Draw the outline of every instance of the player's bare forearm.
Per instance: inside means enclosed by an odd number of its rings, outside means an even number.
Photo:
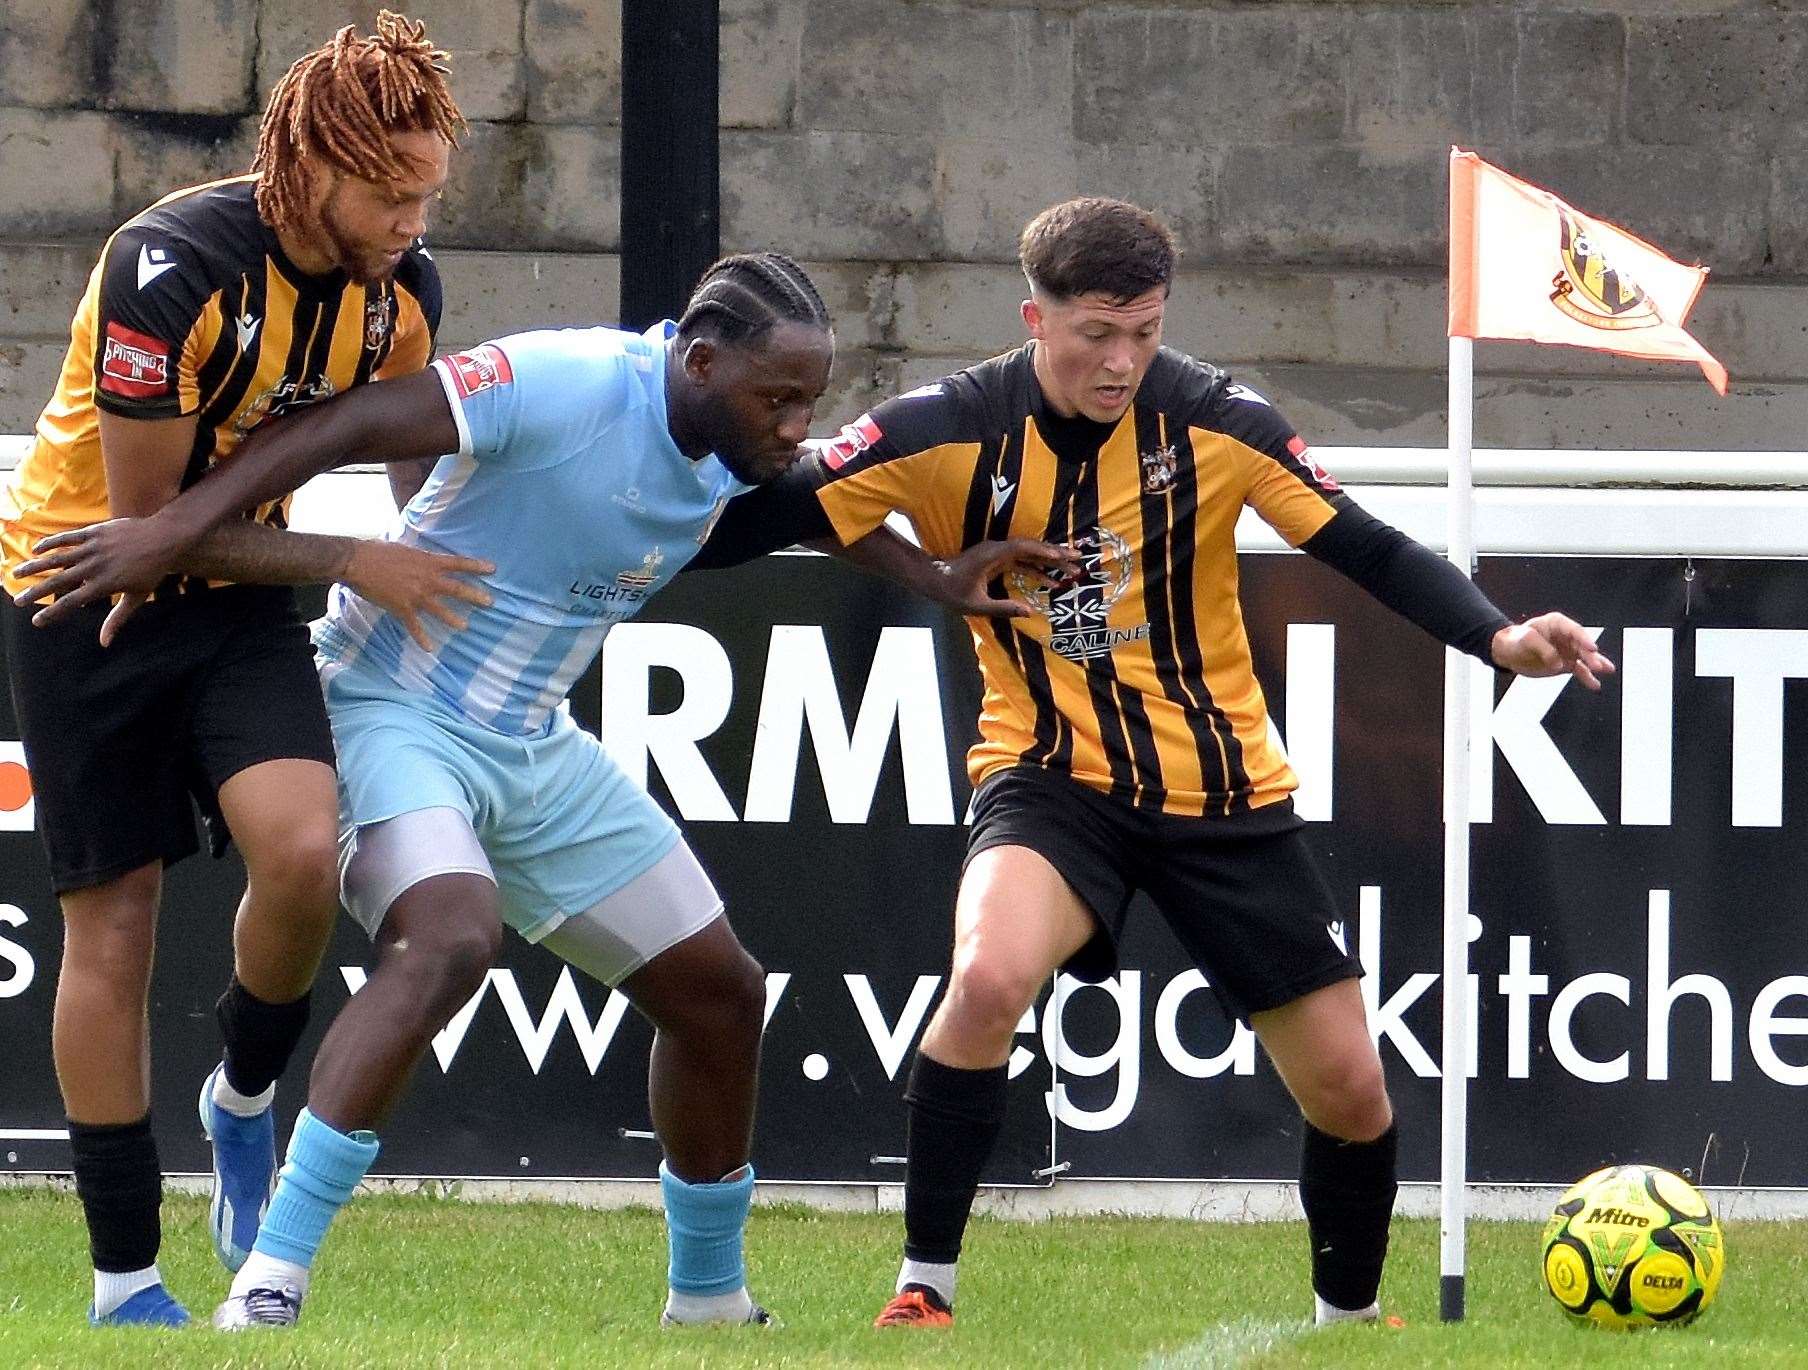
[[[447,400],[434,372],[367,385],[256,430],[232,456],[184,493],[147,517],[114,519],[50,536],[34,545],[34,560],[16,569],[18,575],[49,573],[15,597],[22,604],[61,597],[33,617],[41,626],[65,616],[84,604],[124,592],[147,593],[166,575],[187,565],[184,560],[208,532],[242,513],[296,489],[311,476],[354,460],[413,461],[457,448],[457,433]]]
[[[871,574],[885,578],[932,599],[938,599],[937,591],[946,565],[934,559],[888,527],[882,525],[864,537],[846,545],[834,536],[805,540],[802,545],[838,558]]]
[[[234,521],[212,528],[181,557],[172,569],[189,575],[248,584],[298,585],[330,583],[343,578],[358,545],[358,538],[293,532],[250,521]]]
[[[883,524],[865,537],[845,546],[835,539],[815,539],[804,545],[836,555],[858,567],[901,584],[928,599],[970,616],[1023,617],[1035,612],[1029,604],[1008,594],[1002,598],[991,593],[993,582],[1007,579],[1008,588],[1021,590],[1025,585],[1055,587],[1067,583],[1078,571],[1077,555],[1070,549],[1021,538],[979,543],[949,561],[937,560]]]
[[[435,457],[458,446],[457,432],[436,374],[430,371],[364,386],[257,429],[231,457],[154,516],[164,538],[178,547],[193,545],[209,528],[298,488],[316,474],[356,461],[409,462]]]

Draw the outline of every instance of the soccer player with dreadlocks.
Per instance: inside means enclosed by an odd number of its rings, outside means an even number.
[[[13,696],[65,930],[52,1042],[95,1269],[93,1322],[181,1325],[188,1318],[159,1277],[161,1173],[149,1116],[147,997],[163,869],[198,849],[190,796],[207,816],[216,855],[231,833],[249,876],[234,928],[234,974],[217,1007],[225,1058],[204,1083],[199,1108],[215,1149],[214,1244],[230,1269],[244,1261],[275,1179],[272,1091],[306,1023],[311,983],[335,919],[336,802],[331,737],[289,584],[344,580],[418,630],[422,612],[452,621],[482,592],[456,575],[486,566],[383,543],[284,534],[286,500],[275,500],[212,535],[162,574],[127,583],[117,611],[98,601],[41,630],[11,601],[0,607]],[[31,451],[0,498],[0,553],[9,594],[31,597],[40,575],[26,564],[39,539],[110,517],[149,515],[232,459],[244,439],[271,418],[380,378],[426,367],[440,310],[439,280],[418,241],[460,123],[438,52],[418,25],[384,12],[371,38],[348,29],[295,64],[269,97],[252,174],[176,192],[127,222],[109,238],[74,319],[71,347]]]
[[[343,903],[376,941],[376,967],[325,1035],[269,1215],[215,1322],[231,1327],[295,1322],[325,1229],[377,1157],[379,1128],[434,1036],[482,985],[507,926],[627,997],[655,1026],[648,1087],[671,1250],[665,1322],[769,1322],[747,1291],[741,1241],[755,1181],[749,1159],[765,994],[763,973],[728,925],[720,897],[670,819],[559,706],[614,624],[632,616],[696,554],[729,500],[782,474],[795,460],[833,361],[831,320],[807,274],[787,256],[763,253],[726,257],[707,272],[680,319],[636,333],[603,328],[526,332],[439,359],[426,374],[370,386],[254,437],[230,467],[147,519],[114,522],[52,540],[43,562],[66,595],[51,614],[178,563],[207,529],[349,459],[408,461],[447,452],[404,512],[396,540],[494,562],[493,601],[455,630],[432,624],[425,646],[355,586],[337,586],[314,639],[340,764]],[[931,562],[882,530],[868,561],[969,614],[1030,612],[984,588],[1003,568],[1048,565],[1033,543],[986,543],[949,566]]]

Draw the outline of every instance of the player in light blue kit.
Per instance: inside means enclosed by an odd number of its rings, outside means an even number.
[[[342,899],[377,943],[376,967],[324,1037],[269,1214],[215,1324],[230,1327],[294,1323],[326,1227],[378,1155],[378,1129],[434,1035],[482,984],[507,925],[627,996],[657,1028],[648,1077],[651,1115],[666,1157],[659,1170],[671,1248],[665,1322],[769,1322],[747,1291],[741,1241],[754,1185],[749,1152],[764,1001],[763,972],[729,928],[718,894],[671,821],[572,720],[562,702],[614,623],[630,617],[695,555],[727,501],[791,466],[829,376],[834,342],[825,306],[800,266],[777,253],[727,257],[707,273],[681,319],[638,335],[604,328],[523,333],[440,359],[421,375],[360,388],[252,437],[231,464],[147,520],[113,520],[40,545],[61,568],[54,610],[146,583],[212,525],[348,460],[410,461],[446,452],[404,511],[397,541],[493,561],[489,603],[460,625],[403,622],[339,585],[314,636],[340,766]],[[1016,542],[979,549],[952,567],[876,547],[862,560],[967,613],[1027,613],[985,589],[1004,563],[1057,567],[1054,550]]]

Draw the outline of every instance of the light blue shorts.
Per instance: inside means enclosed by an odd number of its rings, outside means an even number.
[[[677,827],[649,796],[617,767],[598,741],[559,709],[545,735],[516,738],[461,718],[432,700],[362,669],[337,667],[321,675],[337,753],[342,855],[355,845],[358,830],[405,813],[437,808],[455,809],[467,818],[495,875],[504,921],[528,941],[540,941],[569,918],[589,910],[659,862],[681,840]]]

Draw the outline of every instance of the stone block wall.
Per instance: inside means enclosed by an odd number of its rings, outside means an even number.
[[[1122,194],[1162,211],[1187,251],[1169,339],[1262,385],[1318,442],[1436,444],[1444,434],[1445,151],[1457,142],[1716,273],[1696,313],[1697,334],[1729,364],[1737,389],[1718,401],[1693,372],[1560,349],[1484,344],[1478,351],[1477,441],[1490,445],[1808,448],[1808,7],[1765,0],[1292,3],[1287,0],[721,0],[722,248],[780,248],[807,261],[836,311],[842,348],[824,422],[844,420],[874,398],[1016,343],[1020,282],[1011,261],[1022,221],[1072,193]],[[66,346],[66,324],[99,242],[119,221],[170,188],[247,166],[263,96],[291,59],[347,21],[369,26],[377,4],[329,0],[36,0],[10,8],[0,35],[0,431],[21,431],[35,416]],[[415,0],[408,8],[453,55],[455,86],[471,123],[434,236],[447,277],[449,345],[532,324],[610,320],[617,305],[621,4],[659,0]]]

